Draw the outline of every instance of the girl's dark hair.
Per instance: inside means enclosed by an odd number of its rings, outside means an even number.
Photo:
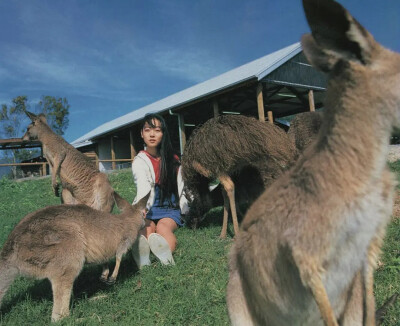
[[[174,194],[178,203],[177,175],[177,171],[179,166],[179,162],[175,158],[168,130],[166,123],[164,119],[160,114],[150,113],[145,115],[143,123],[142,128],[143,129],[146,123],[152,128],[158,127],[152,121],[157,120],[160,122],[163,135],[161,142],[159,146],[159,151],[161,158],[160,178],[161,198],[161,202],[164,202],[166,200],[170,201],[170,205],[174,205],[171,201],[171,195]]]

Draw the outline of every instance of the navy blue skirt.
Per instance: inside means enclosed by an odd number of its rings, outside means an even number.
[[[164,203],[161,203],[161,193],[160,189],[157,184],[155,187],[155,200],[153,205],[148,213],[147,212],[146,218],[150,220],[157,221],[163,218],[172,218],[176,222],[178,226],[183,226],[184,224],[181,217],[180,209],[175,207],[179,207],[178,202],[174,194],[172,194],[170,202],[174,204],[175,208],[170,206],[168,200],[164,200]]]

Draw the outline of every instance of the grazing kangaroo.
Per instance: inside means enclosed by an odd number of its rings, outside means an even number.
[[[387,224],[392,210],[394,189],[396,182],[386,163],[390,136],[393,126],[400,124],[400,55],[385,49],[339,4],[332,0],[303,0],[303,4],[312,35],[303,35],[302,44],[305,55],[313,66],[329,74],[323,121],[317,140],[310,145],[294,166],[267,189],[251,207],[243,220],[240,232],[231,250],[229,266],[230,274],[227,292],[227,302],[232,325],[375,325],[375,304],[373,290],[373,274]]]
[[[25,112],[32,121],[23,137],[23,140],[38,140],[42,143],[44,156],[45,156],[51,168],[52,180],[52,185],[55,195],[59,197],[59,185],[57,178],[61,179],[62,193],[61,197],[62,203],[71,204],[85,204],[96,209],[107,212],[111,212],[114,204],[113,194],[113,190],[106,175],[98,171],[92,162],[86,156],[64,140],[62,137],[53,132],[46,122],[46,117],[42,114],[36,115],[27,111]]]
[[[199,128],[195,130],[185,147],[182,159],[182,168],[184,183],[193,198],[192,206],[200,209],[191,210],[188,215],[205,214],[199,207],[206,201],[205,197],[208,193],[208,183],[215,179],[219,179],[223,190],[224,203],[223,224],[220,237],[225,239],[227,230],[228,210],[231,210],[235,235],[239,230],[236,211],[235,194],[235,185],[232,178],[245,169],[248,175],[254,175],[245,181],[255,194],[253,200],[279,175],[293,162],[296,155],[296,150],[285,132],[278,127],[271,124],[262,122],[250,117],[228,115],[212,118]]]
[[[290,126],[288,132],[288,136],[292,141],[299,152],[303,152],[306,147],[314,140],[315,140],[317,136],[322,123],[322,112],[313,112],[303,112],[296,115],[290,123]]]
[[[21,220],[11,233],[6,241],[0,254],[0,303],[9,286],[18,274],[39,279],[48,278],[51,282],[53,294],[53,308],[51,320],[56,321],[69,315],[69,303],[74,281],[80,273],[85,263],[104,263],[116,256],[116,263],[113,273],[110,277],[111,282],[116,280],[122,256],[135,243],[139,231],[144,225],[143,211],[146,205],[148,195],[133,206],[114,192],[116,203],[123,212],[117,215],[99,211],[82,204],[49,206],[29,214]]]

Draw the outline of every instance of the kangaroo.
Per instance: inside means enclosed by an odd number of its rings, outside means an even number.
[[[114,196],[118,207],[123,211],[117,215],[99,211],[82,204],[72,205],[65,204],[46,207],[29,214],[20,221],[11,233],[6,241],[0,254],[0,305],[5,292],[18,274],[39,279],[48,278],[51,282],[53,294],[53,307],[51,320],[56,321],[69,315],[69,304],[74,281],[80,273],[85,263],[104,263],[116,256],[116,262],[114,270],[109,279],[114,282],[117,277],[122,256],[133,245],[137,238],[139,230],[144,226],[143,212],[149,195],[146,196],[133,206],[114,192]]]
[[[278,127],[249,117],[228,115],[220,116],[210,119],[194,132],[186,145],[182,160],[182,169],[185,186],[192,195],[193,199],[192,207],[196,207],[195,213],[192,208],[188,215],[196,215],[206,213],[198,206],[203,206],[206,201],[204,197],[208,190],[207,186],[210,181],[218,178],[222,186],[224,202],[223,224],[220,237],[225,239],[227,230],[228,211],[231,210],[235,235],[239,230],[236,210],[235,195],[235,184],[232,178],[244,171],[248,177],[245,181],[253,194],[253,200],[280,174],[293,162],[297,152],[285,132]],[[243,178],[238,178],[243,182]]]
[[[26,113],[32,122],[28,127],[22,140],[38,140],[42,143],[44,155],[49,163],[51,170],[53,190],[56,196],[59,196],[59,184],[57,178],[61,179],[62,190],[61,199],[62,203],[71,204],[85,204],[96,209],[107,212],[111,212],[114,204],[113,194],[113,190],[106,175],[98,171],[92,162],[86,156],[64,140],[62,137],[53,132],[47,123],[45,116],[42,114],[36,115],[27,111]]]
[[[248,211],[242,223],[240,232],[231,250],[229,263],[230,273],[227,291],[227,302],[230,319],[233,325],[375,325],[375,302],[373,292],[373,274],[387,224],[390,219],[396,182],[386,163],[392,126],[400,124],[400,55],[382,47],[341,5],[332,0],[303,0],[304,9],[312,34],[302,36],[302,47],[309,62],[315,67],[327,73],[329,78],[325,101],[325,109],[321,129],[316,140],[305,151],[292,168],[272,184],[257,200]]]
[[[322,121],[322,112],[317,111],[313,112],[303,112],[296,115],[291,122],[288,132],[288,136],[295,145],[295,146],[300,153],[315,139],[318,134]]]

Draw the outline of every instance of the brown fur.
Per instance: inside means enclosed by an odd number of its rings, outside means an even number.
[[[118,206],[123,212],[118,215],[99,211],[82,204],[76,205],[62,205],[50,206],[29,214],[21,220],[11,233],[6,241],[0,254],[0,303],[9,286],[17,275],[22,275],[39,279],[48,278],[51,282],[53,294],[53,302],[52,321],[56,321],[68,315],[70,298],[74,280],[80,273],[85,263],[104,263],[116,256],[116,265],[109,281],[116,281],[122,256],[133,244],[138,236],[138,232],[144,225],[143,213],[148,197],[148,195],[133,207],[116,193],[114,194]]]
[[[314,140],[316,139],[318,133],[321,126],[322,120],[322,112],[305,112],[297,114],[290,123],[290,127],[288,131],[288,135],[291,140],[299,152],[303,152],[306,147]]]
[[[242,228],[231,250],[230,259],[230,275],[227,292],[227,301],[230,318],[233,325],[375,325],[375,304],[373,290],[373,274],[387,224],[390,218],[396,181],[386,164],[391,129],[400,122],[400,56],[380,46],[366,30],[339,4],[331,0],[303,0],[305,12],[313,34],[302,37],[303,50],[309,61],[317,68],[329,73],[329,77],[323,121],[317,140],[310,145],[292,168],[267,189],[249,210],[242,224]]]
[[[93,163],[86,156],[64,140],[62,137],[53,132],[46,122],[46,117],[42,114],[37,116],[27,111],[28,116],[32,121],[23,137],[24,140],[39,140],[42,144],[44,154],[51,168],[52,180],[52,187],[57,197],[59,185],[57,178],[60,179],[62,187],[61,203],[70,204],[85,204],[96,209],[107,212],[111,212],[114,204],[114,200],[112,196],[113,190],[106,175],[98,171]]]
[[[228,115],[210,119],[194,132],[186,145],[182,160],[182,168],[185,185],[194,198],[193,206],[202,205],[204,194],[208,192],[207,185],[210,180],[219,179],[223,187],[224,203],[224,220],[221,234],[221,238],[226,236],[228,210],[230,206],[236,234],[238,231],[238,226],[235,199],[235,185],[232,179],[242,171],[250,168],[257,172],[258,180],[254,179],[246,180],[249,189],[256,188],[261,181],[261,187],[253,191],[256,197],[279,175],[292,163],[296,155],[296,151],[285,132],[276,126],[249,117]]]

